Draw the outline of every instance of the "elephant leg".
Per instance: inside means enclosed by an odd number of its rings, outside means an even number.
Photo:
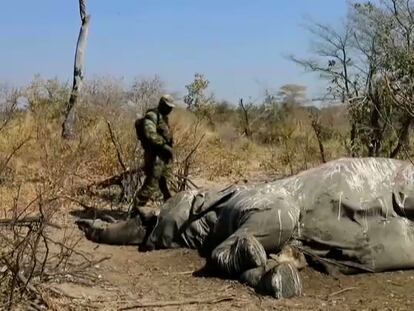
[[[266,252],[280,251],[284,245],[292,237],[296,223],[288,210],[283,210],[269,207],[268,209],[256,210],[245,213],[240,220],[240,227],[232,234],[214,249],[211,255],[212,263],[225,273],[238,276],[243,272],[249,269],[265,265],[267,259]],[[228,225],[227,219],[219,220],[219,222],[215,229],[215,236],[219,237],[223,235]]]
[[[259,292],[268,295],[270,295],[277,299],[286,298],[291,298],[301,296],[303,292],[303,287],[299,272],[293,263],[279,263],[272,259],[267,261],[266,265],[251,269],[248,270],[242,273],[240,277],[240,281],[254,288]]]
[[[115,245],[136,245],[142,243],[146,235],[146,231],[138,217],[114,223],[109,223],[98,220],[88,220],[82,219],[76,221],[77,227],[85,233],[86,238],[94,242]]]
[[[216,266],[220,271],[232,276],[238,276],[243,272],[250,269],[266,265],[266,254],[265,250],[259,241],[252,235],[247,234],[244,230],[238,230],[215,248],[211,255],[212,264]]]

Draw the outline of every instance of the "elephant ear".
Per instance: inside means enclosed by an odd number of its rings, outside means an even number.
[[[195,196],[191,207],[190,218],[192,220],[201,218],[209,212],[213,210],[219,209],[226,202],[237,192],[238,188],[231,186],[220,191],[216,191],[200,192]]]
[[[148,250],[157,249],[161,249],[178,247],[182,241],[180,239],[180,229],[187,226],[192,203],[197,192],[191,191],[184,191],[177,194],[165,202],[161,209],[154,226],[146,242],[146,247]]]

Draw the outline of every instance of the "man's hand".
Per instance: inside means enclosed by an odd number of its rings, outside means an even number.
[[[173,159],[173,151],[172,147],[168,145],[165,145],[161,148],[160,153],[160,157],[164,160],[165,160],[169,161]]]

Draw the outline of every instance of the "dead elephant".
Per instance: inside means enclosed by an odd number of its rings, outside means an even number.
[[[181,192],[165,203],[158,216],[144,214],[124,222],[100,225],[91,220],[78,220],[78,225],[88,238],[96,242],[115,244],[141,244],[148,250],[183,247],[197,249],[206,256],[208,265],[230,277],[235,277],[264,293],[272,295],[277,298],[298,296],[303,292],[298,268],[303,267],[302,252],[313,263],[341,273],[375,272],[398,269],[414,268],[414,166],[410,163],[393,159],[375,158],[347,159],[343,158],[290,177],[263,184],[234,186],[219,190]],[[280,260],[286,255],[279,253],[283,250],[301,250],[294,257],[295,261]],[[280,254],[275,261],[273,254]]]

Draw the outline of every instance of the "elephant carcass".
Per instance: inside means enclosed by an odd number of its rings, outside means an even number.
[[[235,185],[221,190],[191,191],[179,193],[164,204],[154,225],[145,229],[151,233],[140,242],[149,250],[165,248],[186,247],[198,249],[207,256],[208,264],[230,277],[237,277],[252,286],[278,297],[292,297],[302,292],[297,265],[285,262],[281,263],[269,258],[269,254],[278,254],[287,244],[300,250],[314,260],[337,267],[340,272],[348,273],[365,272],[378,272],[396,269],[406,269],[414,267],[414,234],[412,218],[414,214],[413,187],[414,166],[410,163],[386,158],[342,158],[290,177],[263,184],[251,185]],[[83,226],[84,232],[93,232],[93,226]]]

